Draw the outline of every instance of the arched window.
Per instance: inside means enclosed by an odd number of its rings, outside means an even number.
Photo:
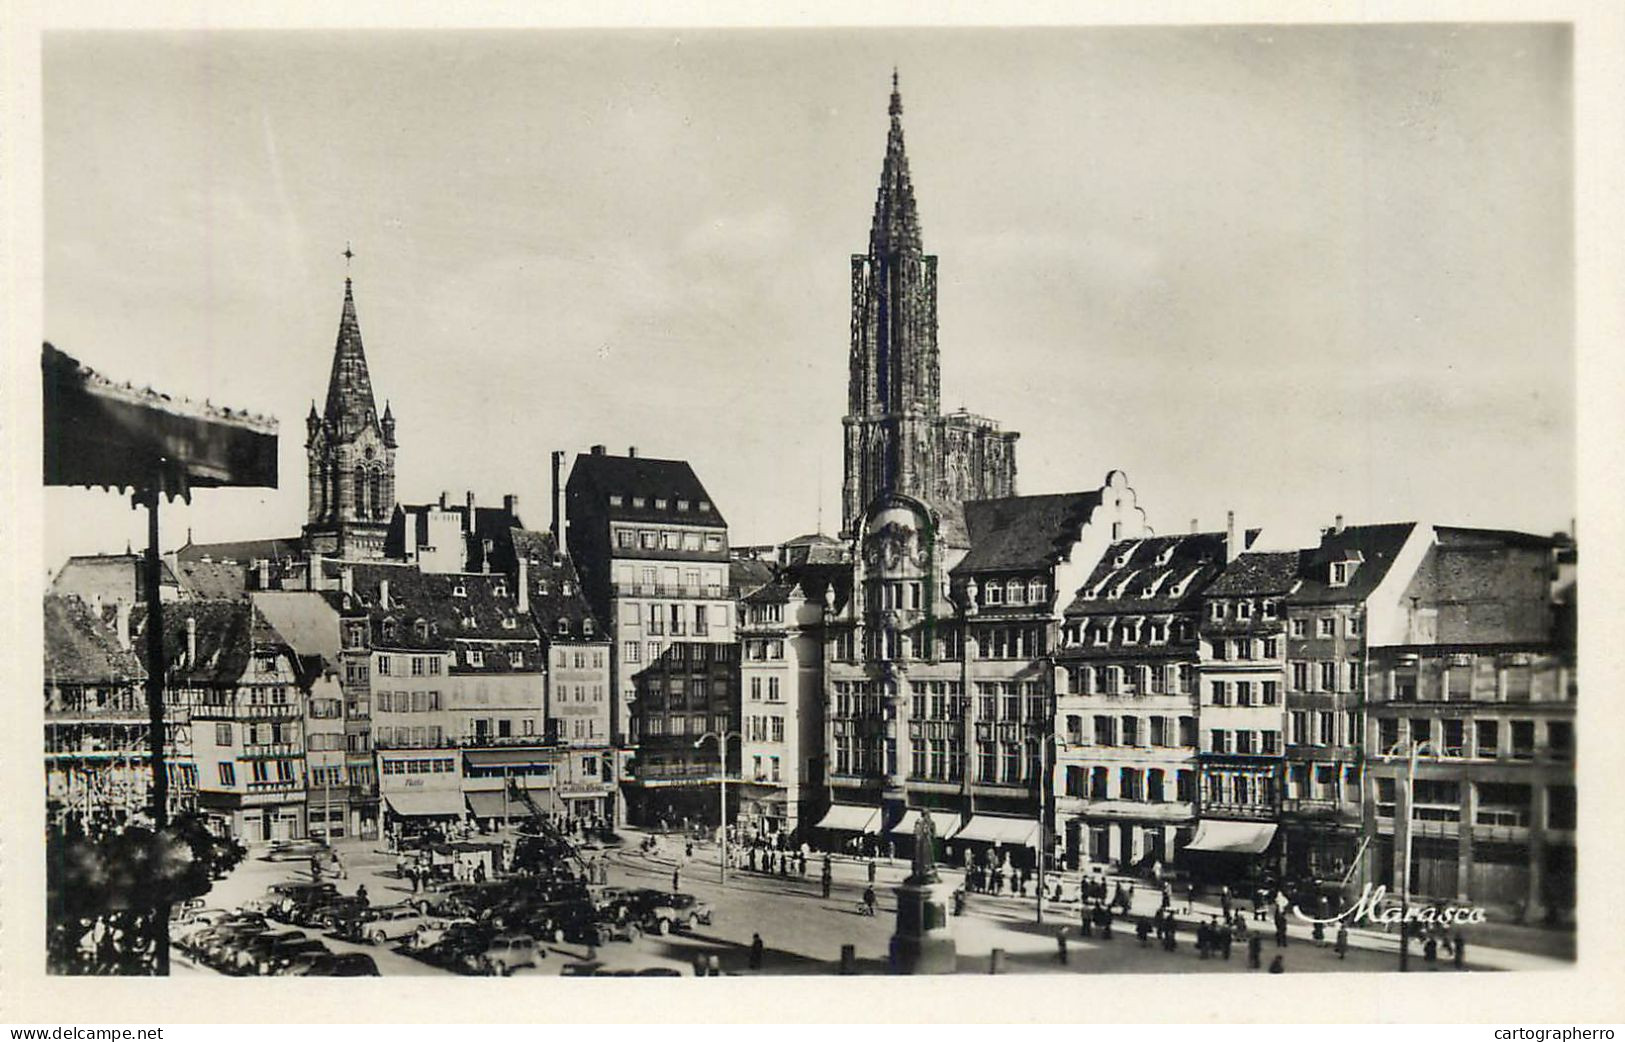
[[[318,487],[316,493],[315,514],[318,519],[325,517],[328,509],[329,499],[329,489],[330,475],[328,467],[325,462],[319,465],[318,474]]]
[[[354,516],[358,518],[365,518],[368,513],[366,502],[367,484],[367,469],[362,466],[357,466],[354,476],[353,498],[354,502]]]
[[[371,471],[370,476],[369,499],[374,516],[382,519],[385,515],[386,505],[384,501],[383,488],[383,474],[381,468],[374,467]]]

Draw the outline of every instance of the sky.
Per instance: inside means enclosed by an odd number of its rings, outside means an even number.
[[[943,409],[964,406],[1020,431],[1018,487],[1025,494],[1098,487],[1109,470],[1124,470],[1155,530],[1222,529],[1227,509],[1290,546],[1342,514],[1349,524],[1412,519],[1549,532],[1570,527],[1576,495],[1571,39],[1560,26],[1434,26],[876,30],[50,33],[44,48],[45,329],[51,343],[112,377],[281,419],[279,490],[207,490],[163,512],[163,545],[294,534],[306,516],[304,415],[326,388],[348,264],[375,392],[398,418],[397,489],[403,502],[515,493],[531,527],[547,525],[551,450],[609,449],[690,460],[742,544],[840,527],[841,425],[847,379],[850,254],[864,251],[884,149],[892,67],[900,72],[907,145],[927,252],[937,254]],[[52,488],[45,493],[47,570],[70,555],[144,545],[144,518],[113,492]]]

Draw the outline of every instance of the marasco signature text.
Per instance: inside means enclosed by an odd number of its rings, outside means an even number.
[[[1480,924],[1486,921],[1487,916],[1482,908],[1471,906],[1449,906],[1420,903],[1403,910],[1398,906],[1387,901],[1386,886],[1366,884],[1363,892],[1357,901],[1338,915],[1323,919],[1310,916],[1295,904],[1294,911],[1299,918],[1307,922],[1334,923],[1344,919],[1352,923],[1365,922],[1384,925],[1408,922],[1447,926]]]

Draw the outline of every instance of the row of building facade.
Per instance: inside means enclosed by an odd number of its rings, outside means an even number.
[[[516,501],[396,502],[397,420],[377,411],[350,280],[346,283],[325,408],[306,417],[310,506],[300,535],[242,544],[186,544],[165,562],[171,792],[244,838],[371,834],[395,821],[507,817],[515,799],[561,813],[644,823],[717,820],[718,777],[735,780],[723,817],[749,831],[832,845],[908,845],[919,816],[930,815],[951,861],[992,854],[1130,869],[1177,863],[1221,875],[1266,871],[1348,885],[1383,882],[1419,893],[1559,913],[1571,907],[1575,862],[1573,540],[1421,523],[1329,526],[1312,546],[1272,549],[1247,529],[1156,535],[1123,472],[1071,493],[1016,495],[1016,433],[964,410],[942,413],[937,340],[937,258],[924,252],[894,82],[885,157],[866,250],[851,257],[850,361],[841,530],[765,547],[732,547],[724,515],[689,462],[593,448],[569,461],[554,452],[548,527],[526,528]],[[141,769],[116,760],[143,739],[140,585],[135,558],[117,555],[68,561],[47,598],[47,753],[53,796],[66,808],[116,790],[139,803]]]

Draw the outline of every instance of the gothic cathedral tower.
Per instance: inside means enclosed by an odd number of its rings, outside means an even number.
[[[318,416],[314,401],[307,419],[307,450],[309,474],[309,507],[304,532],[306,548],[327,556],[351,559],[380,558],[395,505],[395,422],[387,403],[382,418],[377,413],[350,282],[348,276],[324,412]]]
[[[937,307],[937,256],[924,254],[901,122],[902,105],[895,71],[889,108],[890,126],[867,252],[851,257],[851,337],[848,411],[844,419],[843,537],[855,536],[866,510],[884,493],[901,493],[928,502],[944,513],[945,532],[954,531],[963,501],[1015,495],[1015,432],[1002,431],[994,421],[962,411],[941,416]]]
[[[843,492],[843,534],[852,534],[865,508],[883,492],[896,492],[928,498],[937,490],[939,462],[931,429],[939,411],[936,256],[924,255],[901,123],[902,106],[895,73],[889,109],[890,127],[867,253],[851,257],[851,343],[848,414],[845,418],[845,478]]]

